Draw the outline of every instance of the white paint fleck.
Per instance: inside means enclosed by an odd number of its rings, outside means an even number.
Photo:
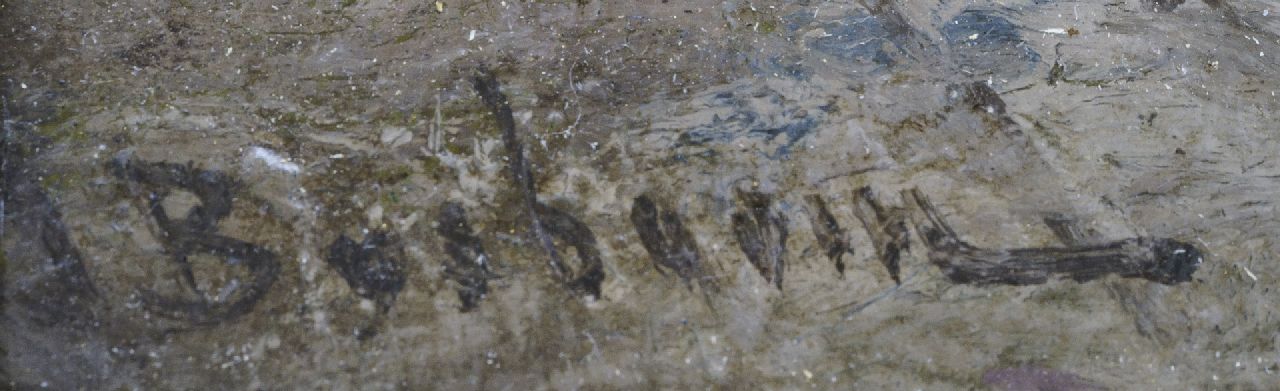
[[[1246,274],[1249,277],[1254,281],[1258,281],[1258,279],[1256,275],[1249,269],[1245,266],[1242,264],[1238,264],[1239,266]]]
[[[261,161],[269,167],[292,174],[296,174],[300,172],[300,166],[292,162],[273,151],[265,148],[255,146],[250,148],[247,158],[249,158]]]
[[[473,30],[475,29],[471,30],[470,31],[468,37],[468,41],[471,41],[475,39],[477,32],[477,30]]]
[[[1050,34],[1057,34],[1062,35],[1067,34],[1067,30],[1060,28],[1049,28],[1047,29],[1041,30],[1042,32]]]

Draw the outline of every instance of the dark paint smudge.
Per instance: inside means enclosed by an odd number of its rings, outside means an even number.
[[[999,94],[995,91],[985,82],[980,81],[976,81],[971,83],[950,85],[947,87],[948,97],[954,104],[965,106],[976,112],[994,115],[999,117],[1003,117],[1007,115],[1007,104],[1000,98]]]
[[[842,257],[847,253],[851,255],[855,252],[849,245],[846,233],[840,226],[829,210],[825,201],[820,195],[814,194],[805,197],[811,208],[809,213],[813,231],[819,246],[823,248],[824,253],[834,264],[841,278],[844,277],[846,266]]]
[[[601,285],[605,277],[602,260],[597,249],[594,235],[586,225],[569,214],[541,203],[537,199],[537,193],[531,170],[523,152],[523,146],[515,129],[515,125],[508,99],[500,90],[500,85],[490,71],[482,68],[473,79],[475,89],[492,112],[503,135],[503,142],[508,155],[509,167],[516,185],[521,193],[524,208],[530,219],[530,225],[536,237],[546,252],[554,273],[573,291],[593,296],[597,299],[601,297]],[[560,239],[575,249],[580,262],[580,270],[575,272],[565,263],[556,247],[555,239]]]
[[[1202,252],[1191,244],[1171,239],[1139,237],[1095,245],[1012,249],[981,249],[961,240],[922,193],[914,189],[904,193],[904,199],[913,199],[928,219],[928,223],[918,224],[917,229],[925,239],[930,249],[929,258],[953,283],[985,285],[989,284],[1030,285],[1047,282],[1050,277],[1059,276],[1079,282],[1087,282],[1111,274],[1129,278],[1140,278],[1169,285],[1190,281],[1202,260]]]
[[[400,260],[393,256],[391,240],[386,233],[374,231],[366,235],[362,241],[358,243],[344,235],[340,235],[328,248],[326,262],[338,272],[357,295],[376,302],[380,311],[385,312],[389,311],[399,293],[405,285],[406,277]]]
[[[249,312],[266,294],[280,274],[280,266],[274,253],[255,244],[217,234],[217,222],[231,214],[233,194],[240,186],[234,179],[218,171],[197,169],[192,164],[156,163],[131,160],[127,152],[107,164],[115,176],[130,182],[131,187],[140,186],[142,191],[138,193],[145,201],[145,206],[161,231],[158,237],[173,261],[178,264],[184,285],[194,294],[195,298],[176,298],[163,296],[150,289],[139,288],[144,303],[162,315],[187,321],[194,325],[211,325],[233,320]],[[249,283],[234,287],[230,294],[222,294],[228,299],[212,301],[196,282],[189,257],[198,254],[207,254],[224,259],[226,265],[243,267],[249,270]],[[192,192],[202,203],[191,208],[186,216],[179,220],[171,219],[161,204],[174,188]]]
[[[357,338],[362,340],[370,338],[377,334],[377,325],[392,307],[398,294],[405,286],[406,276],[400,260],[393,256],[397,247],[386,233],[378,231],[371,231],[358,243],[344,235],[339,235],[329,247],[325,261],[339,273],[356,295],[374,302],[378,312],[377,317],[372,324],[357,330]]]
[[[445,262],[444,275],[458,284],[457,293],[461,304],[460,312],[468,312],[477,308],[479,303],[488,293],[488,280],[497,277],[489,269],[490,260],[479,239],[473,233],[461,204],[454,202],[447,202],[439,213],[437,233],[445,239],[443,246],[448,258]]]
[[[630,220],[640,238],[641,243],[648,253],[655,269],[664,275],[663,268],[673,271],[692,289],[692,283],[696,281],[705,288],[714,288],[714,283],[707,278],[702,269],[701,254],[694,240],[694,235],[685,228],[679,216],[669,208],[660,210],[652,199],[645,195],[641,195],[634,200],[630,215]]]
[[[788,234],[786,217],[771,208],[772,200],[769,195],[757,192],[738,190],[738,197],[745,210],[739,210],[732,215],[733,231],[740,247],[749,260],[766,280],[781,289],[785,266],[785,245]]]
[[[597,243],[594,235],[588,226],[567,213],[543,204],[538,204],[536,211],[541,216],[547,230],[554,238],[559,239],[576,251],[580,265],[577,271],[570,268],[566,264],[560,263],[558,273],[566,278],[566,284],[572,291],[592,296],[598,299],[602,297],[601,287],[605,277],[603,262],[597,247]]]
[[[877,256],[895,282],[901,285],[900,272],[900,265],[902,253],[909,250],[910,242],[905,210],[901,208],[891,208],[883,206],[869,187],[862,187],[855,192],[854,214],[861,222],[875,247]]]

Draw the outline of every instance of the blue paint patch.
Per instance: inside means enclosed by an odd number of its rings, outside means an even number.
[[[817,127],[832,109],[830,105],[811,107],[807,110],[784,101],[783,97],[775,92],[770,91],[765,94],[750,94],[738,93],[746,96],[740,97],[732,92],[725,92],[714,95],[710,100],[711,106],[732,107],[732,112],[726,116],[714,115],[710,123],[699,125],[680,131],[675,144],[675,148],[696,147],[714,143],[728,144],[741,137],[749,137],[771,142],[779,136],[787,137],[785,143],[776,148],[772,154],[764,153],[765,157],[775,159],[788,157],[793,146]],[[761,115],[758,110],[777,113],[770,115]]]
[[[828,35],[814,39],[808,44],[812,49],[835,57],[843,61],[875,64],[879,68],[891,66],[898,62],[896,58],[907,57],[903,45],[909,37],[902,34],[895,35],[893,26],[890,26],[882,19],[864,12],[836,21],[823,24],[822,28]]]
[[[1040,55],[1021,38],[1018,27],[1003,17],[984,10],[967,10],[945,24],[941,30],[944,38],[957,56],[957,62],[968,71],[976,75],[997,74],[1014,74],[1031,69],[1040,61]]]

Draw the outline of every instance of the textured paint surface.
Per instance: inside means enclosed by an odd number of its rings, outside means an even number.
[[[1276,122],[1280,45],[1280,5],[1266,1],[1143,0],[1102,2],[1025,0],[960,2],[871,0],[721,1],[419,1],[352,0],[203,2],[135,0],[95,2],[0,1],[0,96],[3,106],[0,253],[0,389],[1266,389],[1280,382],[1276,199],[1280,184]]]

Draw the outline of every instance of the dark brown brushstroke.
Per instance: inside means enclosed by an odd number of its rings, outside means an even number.
[[[846,266],[843,259],[844,254],[854,254],[854,249],[850,247],[846,233],[829,210],[824,199],[819,194],[812,194],[805,197],[810,206],[810,216],[811,226],[818,244],[823,250],[825,254],[834,264],[841,278],[845,275]]]
[[[1193,245],[1166,238],[1133,238],[1096,245],[1011,249],[981,249],[961,240],[919,190],[904,191],[904,199],[913,200],[928,220],[924,223],[917,223],[917,230],[924,237],[929,249],[929,259],[953,282],[963,284],[993,284],[1028,285],[1046,283],[1050,277],[1063,277],[1079,282],[1086,282],[1111,274],[1129,278],[1141,278],[1164,284],[1174,284],[1189,281],[1202,261],[1201,252]]]
[[[891,277],[897,284],[901,284],[900,273],[900,265],[903,253],[909,250],[910,242],[905,210],[901,208],[888,208],[880,204],[870,187],[862,187],[854,192],[855,203],[853,210],[855,216],[860,220],[872,243],[875,248],[877,257],[885,267]]]
[[[454,202],[446,202],[439,215],[437,233],[445,239],[443,246],[449,258],[445,263],[444,275],[458,284],[457,293],[461,303],[460,312],[468,312],[474,310],[488,293],[488,280],[495,278],[489,267],[489,257],[478,238],[473,233],[461,204]]]
[[[514,121],[507,97],[501,93],[499,83],[488,69],[481,69],[473,79],[475,89],[492,112],[503,135],[504,146],[508,155],[510,171],[521,193],[524,208],[529,216],[531,229],[548,255],[550,264],[556,275],[574,291],[600,298],[602,285],[605,275],[593,233],[586,225],[569,214],[541,203],[537,199],[537,191],[528,162],[523,153],[523,147],[515,130]],[[555,239],[560,239],[575,248],[582,268],[575,273],[562,259],[556,247]]]
[[[232,320],[249,312],[263,297],[279,276],[280,267],[275,254],[258,245],[216,234],[216,223],[231,214],[232,193],[240,187],[239,183],[221,172],[197,169],[190,164],[158,163],[134,161],[123,155],[109,163],[109,167],[116,176],[142,186],[146,206],[160,231],[157,237],[173,261],[179,265],[183,281],[196,298],[181,298],[165,297],[150,289],[139,288],[144,303],[161,315],[183,320],[195,325],[210,325]],[[208,254],[225,259],[228,266],[240,265],[250,271],[250,282],[244,286],[236,288],[231,300],[223,302],[211,302],[197,284],[188,257],[197,254]],[[200,205],[191,208],[187,216],[179,220],[173,220],[165,212],[162,203],[172,189],[184,189],[193,193],[201,201]]]
[[[655,269],[660,273],[665,275],[664,268],[674,271],[691,290],[695,280],[705,289],[715,290],[715,286],[702,269],[700,250],[695,243],[693,234],[686,229],[677,214],[669,208],[659,209],[654,201],[644,194],[634,199],[630,215],[630,220],[640,238],[641,243],[648,253]]]
[[[764,193],[738,190],[737,195],[745,210],[739,210],[732,215],[732,222],[734,233],[740,247],[749,260],[766,280],[781,289],[785,264],[785,244],[788,234],[786,217],[771,210],[771,197]]]

